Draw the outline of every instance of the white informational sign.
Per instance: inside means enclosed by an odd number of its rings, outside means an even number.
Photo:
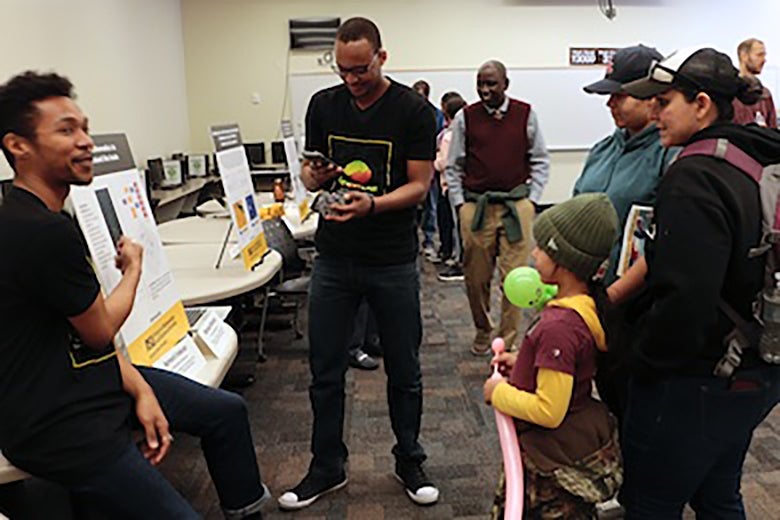
[[[122,274],[114,265],[120,236],[126,236],[143,246],[142,273],[131,312],[117,335],[118,344],[125,349],[133,363],[146,366],[157,366],[187,334],[189,325],[170,270],[139,172],[135,168],[124,171],[96,176],[89,186],[72,187],[71,196],[79,224],[84,234],[97,275],[106,294],[110,294],[120,282]],[[196,350],[186,355],[195,357],[171,366],[191,366],[201,362],[197,358],[203,356]]]
[[[232,125],[224,128],[218,127],[212,127],[212,136],[217,144],[216,158],[225,194],[226,201],[235,229],[245,269],[250,270],[261,261],[268,251],[268,247],[265,239],[248,163],[237,125]]]
[[[165,353],[154,365],[155,368],[163,369],[183,375],[192,379],[197,375],[206,364],[206,360],[193,339],[189,334],[185,334],[185,336],[172,348]]]
[[[289,169],[292,188],[295,202],[298,208],[300,221],[303,222],[311,212],[310,201],[310,197],[301,177],[301,166],[294,137],[286,137],[283,141],[287,162]]]
[[[208,309],[200,318],[193,327],[196,342],[203,348],[207,349],[213,353],[217,358],[222,358],[229,352],[232,341],[232,336],[230,333],[230,328],[215,310]]]

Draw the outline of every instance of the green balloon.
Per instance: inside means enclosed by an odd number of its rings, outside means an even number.
[[[504,281],[504,292],[508,300],[514,305],[521,308],[532,308],[536,307],[543,294],[543,285],[539,273],[533,268],[525,266],[516,268],[509,272]]]
[[[506,277],[504,281],[504,292],[508,300],[514,305],[521,308],[532,308],[540,311],[547,303],[557,295],[558,289],[557,285],[551,285],[543,283],[537,270],[531,267],[524,266],[513,269]]]

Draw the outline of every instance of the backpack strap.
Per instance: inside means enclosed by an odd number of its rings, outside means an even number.
[[[753,348],[757,345],[761,330],[759,324],[754,320],[748,321],[741,317],[731,305],[721,296],[718,302],[719,308],[736,327],[724,339],[726,350],[714,368],[713,374],[719,377],[730,378],[741,364],[744,348]],[[698,155],[710,156],[718,158],[727,162],[753,179],[760,186],[764,169],[762,165],[738,147],[732,144],[725,138],[699,140],[686,146],[679,154],[677,159]],[[770,250],[775,237],[771,236],[764,236],[760,245],[751,249],[748,256],[752,258],[763,255]]]
[[[756,182],[760,182],[764,167],[745,152],[724,138],[706,139],[697,141],[688,145],[682,150],[678,156],[678,160],[688,156],[699,155],[712,156],[724,160],[753,178]]]

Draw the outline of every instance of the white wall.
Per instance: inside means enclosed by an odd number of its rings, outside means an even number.
[[[147,156],[175,151],[186,151],[189,147],[189,120],[187,110],[180,0],[0,0],[3,16],[0,45],[4,51],[0,60],[0,81],[4,82],[12,76],[25,70],[54,71],[69,77],[74,84],[79,104],[90,119],[92,133],[123,132],[127,133],[137,163],[144,163]],[[3,158],[0,175],[11,171]]]
[[[680,47],[708,42],[735,56],[736,43],[749,36],[758,36],[766,41],[772,62],[774,48],[780,54],[780,39],[776,30],[780,20],[780,1],[766,0],[617,0],[618,16],[611,22],[600,14],[595,0],[373,0],[181,0],[192,142],[195,148],[209,149],[207,126],[219,122],[238,121],[246,140],[270,140],[276,137],[282,114],[289,115],[289,106],[285,106],[286,72],[297,73],[324,70],[316,61],[321,53],[297,52],[288,55],[287,22],[289,18],[332,15],[344,18],[356,15],[366,16],[378,23],[389,57],[385,71],[473,68],[490,58],[498,58],[511,67],[567,66],[569,46],[625,46],[640,42],[656,46],[663,54]],[[565,199],[585,157],[583,152],[554,153],[552,179],[545,196],[549,200]],[[252,93],[260,94],[261,104],[251,104]],[[588,124],[573,113],[572,124]],[[593,69],[594,80],[603,75],[602,69]]]
[[[656,46],[664,53],[683,46],[707,42],[733,54],[737,42],[752,35],[767,41],[770,65],[779,46],[780,1],[763,0],[616,0],[619,16],[610,22],[597,11],[596,0],[79,0],[0,0],[3,10],[1,81],[25,69],[54,70],[69,76],[75,83],[81,106],[90,115],[93,132],[126,131],[139,164],[148,156],[180,150],[211,151],[207,128],[213,123],[238,121],[247,140],[270,140],[276,138],[280,119],[290,112],[286,102],[287,74],[323,71],[316,61],[320,53],[302,52],[288,53],[288,18],[329,15],[342,16],[365,15],[377,21],[390,55],[386,71],[476,68],[486,59],[498,58],[511,67],[566,66],[569,46],[622,46],[641,42]],[[554,201],[566,196],[584,158],[584,152],[554,153],[552,181],[545,195]],[[572,124],[588,124],[573,113]],[[260,98],[260,104],[250,103],[255,92]],[[601,69],[594,69],[594,80],[602,75]],[[9,170],[2,162],[0,174]]]

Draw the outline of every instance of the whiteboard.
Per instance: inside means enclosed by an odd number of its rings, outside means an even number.
[[[509,85],[508,96],[530,103],[535,110],[548,150],[587,150],[595,143],[614,131],[614,123],[606,104],[608,96],[586,94],[581,88],[604,77],[604,68],[585,68],[569,67],[565,68],[522,68],[508,69]],[[453,90],[458,92],[470,103],[478,100],[476,89],[476,69],[460,70],[406,71],[385,71],[386,75],[394,80],[411,86],[416,80],[425,79],[431,86],[431,102],[438,106],[443,93]],[[332,73],[291,74],[290,85],[292,115],[297,133],[302,129],[307,106],[311,96],[319,90],[340,83],[340,78]]]

